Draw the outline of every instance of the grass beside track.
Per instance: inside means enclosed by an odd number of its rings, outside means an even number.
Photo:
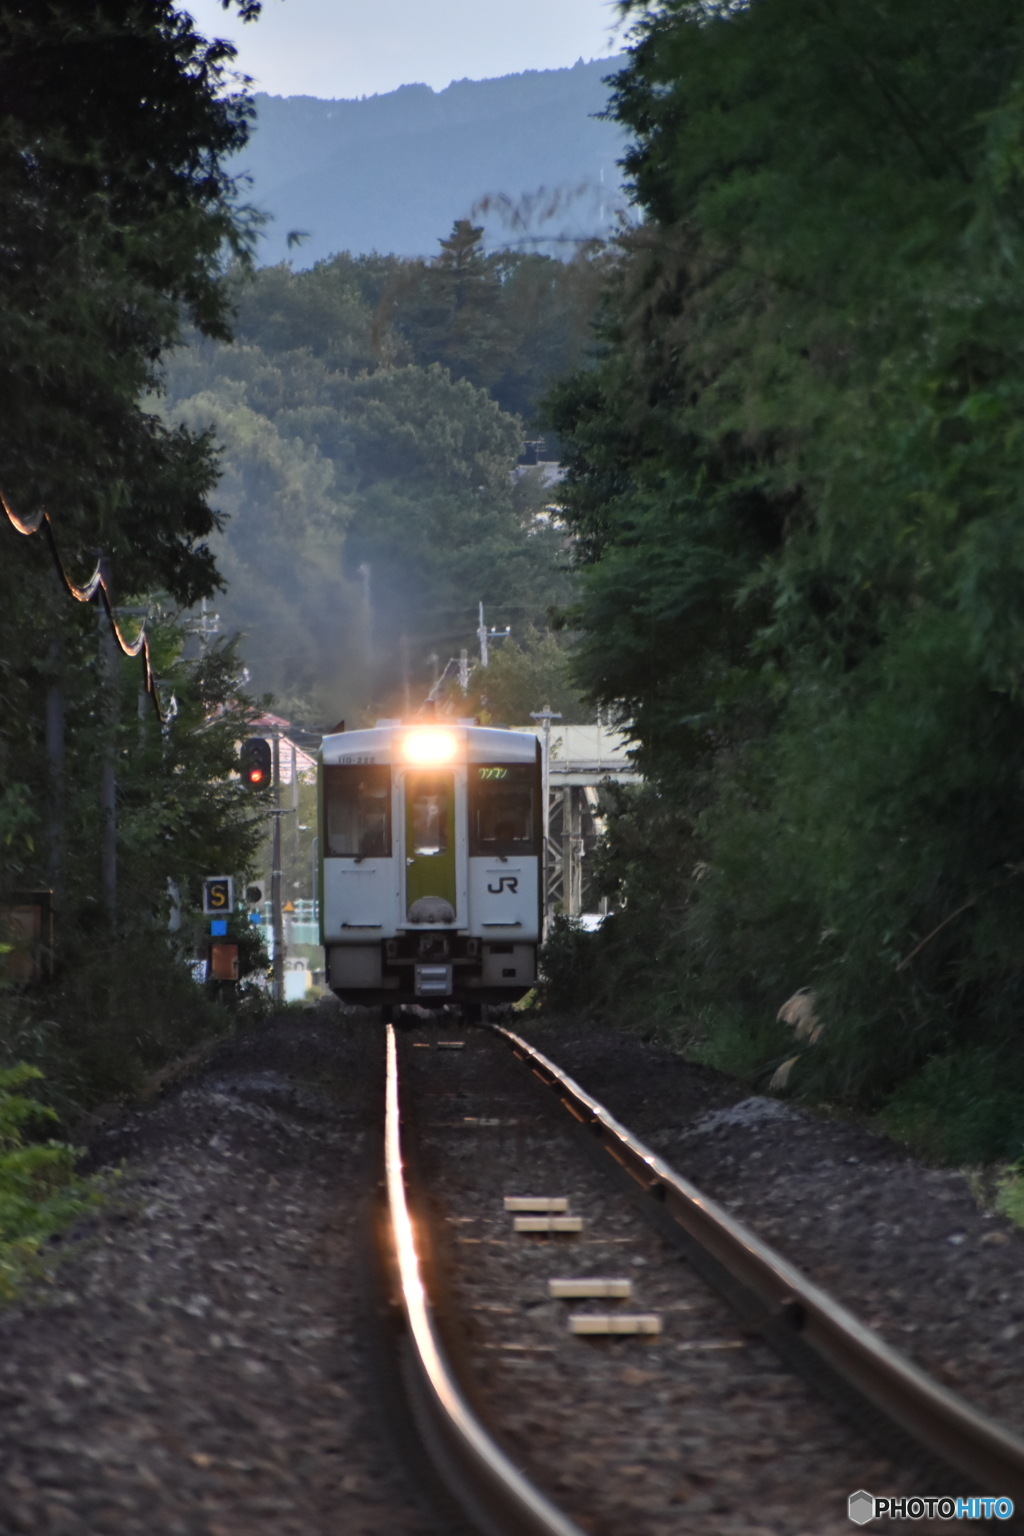
[[[45,1242],[99,1202],[100,1194],[90,1180],[79,1177],[74,1170],[79,1150],[66,1143],[53,1140],[25,1143],[23,1128],[30,1123],[59,1119],[51,1108],[17,1091],[31,1081],[42,1077],[41,1071],[25,1062],[0,1072],[0,1301],[13,1299],[26,1275],[39,1272],[39,1253]]]

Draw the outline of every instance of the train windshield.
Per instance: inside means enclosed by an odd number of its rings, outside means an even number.
[[[341,765],[324,765],[324,782],[326,834],[325,855],[347,857],[390,857],[392,853],[391,814],[391,769],[387,766]]]
[[[421,773],[409,776],[407,787],[407,814],[410,819],[409,853],[414,857],[443,855],[447,852],[449,844],[449,812],[454,782],[452,774],[437,774]]]
[[[469,817],[470,827],[470,854],[477,856],[531,856],[537,853],[536,809],[536,770],[534,764],[474,765],[470,770]]]

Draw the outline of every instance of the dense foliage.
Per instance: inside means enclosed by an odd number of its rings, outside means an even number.
[[[241,666],[229,647],[201,651],[181,626],[181,609],[216,590],[219,580],[208,541],[218,522],[207,498],[218,473],[209,436],[173,427],[143,401],[159,383],[162,357],[189,329],[210,339],[227,337],[232,298],[224,260],[245,261],[253,226],[223,161],[244,143],[251,109],[226,45],[206,42],[170,0],[48,0],[28,6],[0,2],[0,191],[5,215],[0,247],[0,409],[0,491],[25,518],[47,508],[57,544],[73,576],[83,581],[104,551],[129,634],[145,610],[154,616],[154,657],[165,704],[176,694],[179,717],[162,731],[144,694],[140,661],[105,659],[107,625],[96,605],[77,605],[60,584],[42,533],[26,538],[0,517],[0,910],[27,891],[53,890],[56,903],[55,979],[47,987],[13,987],[22,962],[0,978],[0,1066],[20,1055],[47,1064],[48,1092],[66,1106],[108,1098],[216,1020],[202,1008],[185,964],[200,875],[219,867],[243,872],[259,835],[252,805],[230,777],[237,739],[252,711],[237,687]],[[117,909],[101,897],[100,763],[106,757],[117,773]],[[180,944],[168,942],[168,879],[180,889],[186,921]],[[240,0],[238,11],[252,17],[259,4]]]
[[[390,323],[395,346],[407,348],[412,360],[422,365],[441,363],[456,378],[463,378],[489,391],[504,411],[520,415],[529,425],[540,396],[551,380],[568,371],[577,361],[589,327],[607,263],[600,242],[582,246],[573,260],[563,261],[514,249],[485,252],[481,243],[483,228],[458,219],[435,260],[398,263],[380,301],[378,334]]]
[[[0,485],[13,504],[30,511],[43,502],[54,516],[64,547],[88,554],[99,544],[114,558],[125,590],[163,587],[187,602],[212,589],[216,575],[203,540],[215,525],[205,498],[215,477],[207,444],[168,430],[157,416],[139,409],[139,395],[154,382],[160,353],[178,339],[184,315],[206,335],[227,336],[229,297],[219,273],[224,244],[243,252],[248,230],[235,209],[235,188],[221,161],[245,142],[249,109],[245,96],[230,91],[230,48],[198,37],[188,16],[166,0],[72,0],[62,4],[0,5],[0,192],[5,212],[0,261],[0,320],[4,336],[0,383],[4,430],[0,451]]]
[[[580,620],[586,631],[581,675],[589,691],[634,721],[641,758],[654,783],[652,857],[614,862],[606,876],[626,905],[597,947],[630,941],[671,964],[676,1019],[712,1058],[756,1068],[779,1058],[778,1007],[799,986],[813,987],[825,1032],[794,1068],[790,1086],[888,1109],[893,1121],[958,1155],[985,1155],[1017,1145],[1024,1128],[1024,1054],[1018,1022],[1024,997],[1024,478],[1021,176],[1024,171],[1024,82],[1021,10],[1009,0],[910,0],[894,8],[843,0],[760,0],[748,6],[666,0],[636,10],[631,61],[616,79],[612,111],[634,136],[625,164],[647,223],[625,243],[605,312],[601,365],[555,390],[549,412],[568,449],[567,514],[587,563]],[[676,844],[671,868],[660,857],[666,820]],[[635,1003],[635,966],[618,968]]]
[[[516,638],[511,637],[491,647],[489,667],[473,672],[465,712],[480,718],[483,723],[529,726],[532,713],[547,706],[560,715],[564,724],[592,723],[594,710],[578,695],[572,673],[572,652],[563,635],[549,630],[539,631],[530,626]]]

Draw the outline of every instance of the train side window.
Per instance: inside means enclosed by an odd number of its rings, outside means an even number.
[[[359,765],[324,765],[324,780],[326,838],[325,855],[339,857],[390,857],[392,853],[391,810],[391,769],[387,766]]]
[[[469,806],[470,854],[477,856],[533,856],[537,851],[536,771],[533,764],[472,765],[469,777]]]

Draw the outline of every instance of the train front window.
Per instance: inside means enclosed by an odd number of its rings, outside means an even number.
[[[326,837],[325,855],[340,857],[390,857],[392,853],[391,812],[391,769],[387,766],[352,765],[324,765],[324,782]]]
[[[410,854],[415,857],[434,856],[446,853],[449,845],[449,805],[453,783],[452,774],[418,774],[410,776],[407,803],[411,826]]]
[[[536,813],[536,771],[533,764],[474,765],[470,770],[469,818],[471,855],[499,857],[535,855],[537,850]]]

